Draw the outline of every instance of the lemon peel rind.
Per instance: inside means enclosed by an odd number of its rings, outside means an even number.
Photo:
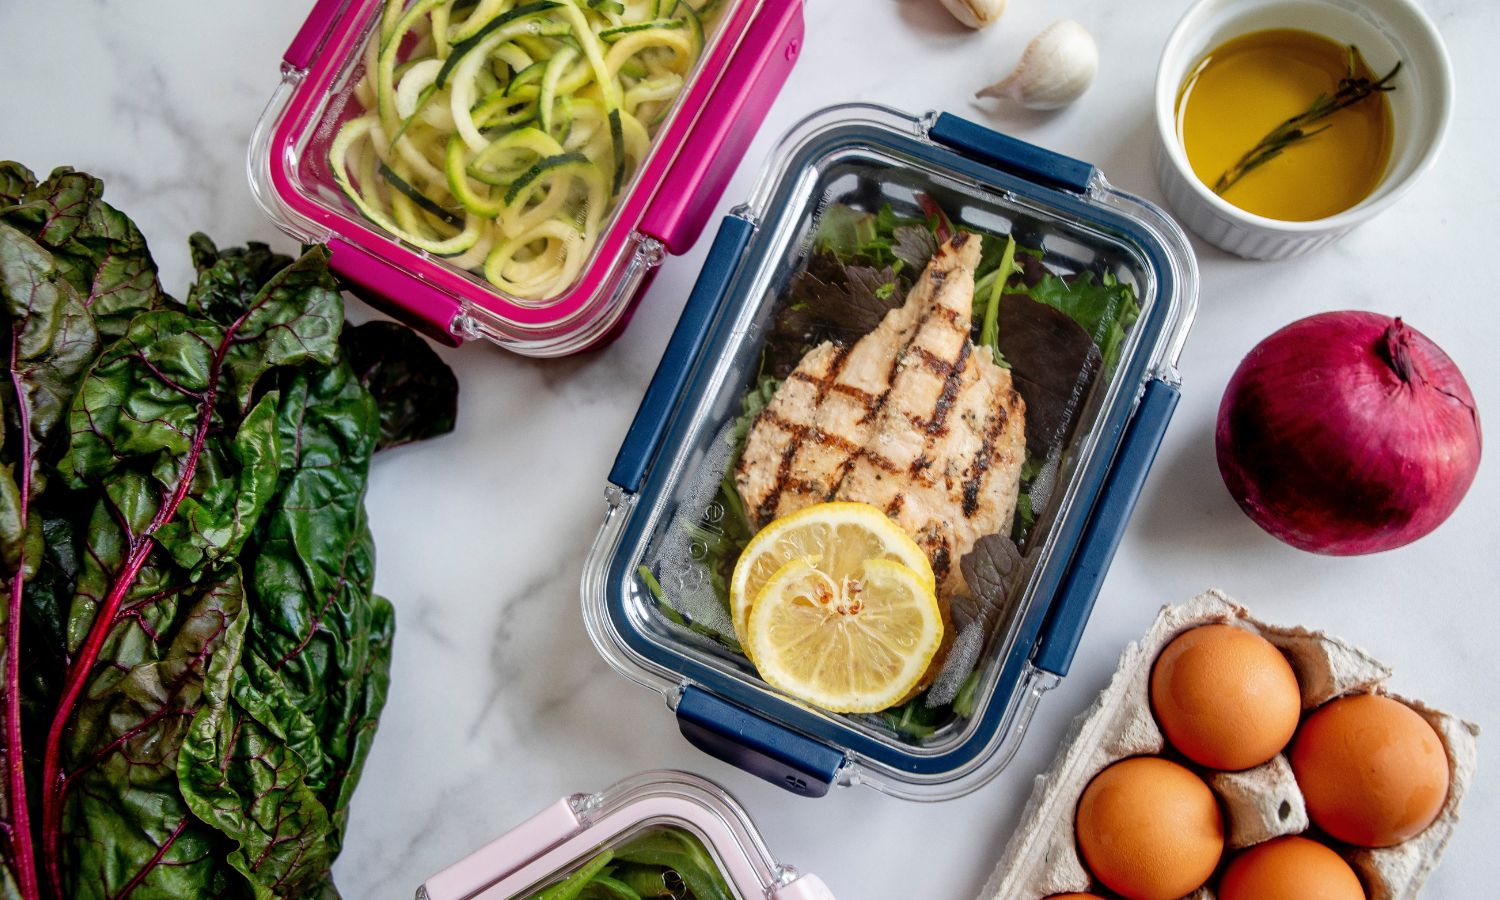
[[[788,561],[769,579],[754,601],[747,622],[749,638],[743,645],[752,659],[771,660],[770,668],[761,668],[761,677],[772,687],[796,699],[832,713],[874,713],[893,707],[918,684],[942,644],[944,629],[935,595],[925,587],[920,573],[892,560],[874,558],[865,562],[867,570],[908,581],[924,619],[923,642],[904,658],[900,675],[890,680],[878,690],[851,691],[841,695],[820,692],[814,687],[787,677],[774,665],[778,648],[766,639],[769,619],[777,612],[777,593],[786,581],[816,570],[805,557]]]
[[[867,525],[871,531],[880,533],[884,542],[897,544],[909,563],[917,563],[906,567],[917,574],[933,593],[936,589],[935,576],[925,552],[905,530],[877,507],[865,503],[849,501],[832,501],[812,505],[774,520],[754,535],[737,560],[729,582],[731,619],[737,639],[753,662],[755,656],[749,651],[748,619],[757,595],[748,597],[745,587],[750,567],[766,545],[807,520],[823,519],[835,524],[841,521]]]

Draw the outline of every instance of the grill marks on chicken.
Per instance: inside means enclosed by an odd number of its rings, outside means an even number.
[[[883,509],[916,539],[931,559],[942,599],[969,592],[956,563],[981,536],[1010,530],[1024,457],[1024,404],[1009,375],[969,341],[975,275],[981,250],[978,237],[960,232],[938,250],[902,307],[889,312],[876,329],[849,347],[827,342],[808,352],[753,425],[736,472],[736,485],[757,527],[819,501],[840,500],[866,502]]]

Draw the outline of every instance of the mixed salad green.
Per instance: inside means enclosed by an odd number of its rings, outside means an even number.
[[[725,881],[708,850],[696,836],[680,828],[664,827],[648,831],[615,848],[602,851],[563,879],[527,896],[527,900],[649,900],[653,898],[672,898],[676,900],[735,900],[736,895]]]
[[[1107,271],[1060,274],[1044,263],[1042,249],[1024,245],[1014,237],[982,233],[982,258],[977,270],[971,337],[975,344],[990,350],[996,363],[1008,369],[1026,404],[1027,453],[1012,532],[981,539],[960,566],[976,597],[953,603],[954,629],[973,629],[971,639],[980,641],[1000,623],[1016,576],[1051,480],[1093,381],[1114,368],[1140,309],[1134,290]],[[901,216],[888,205],[872,212],[841,204],[827,207],[819,221],[805,269],[794,276],[780,301],[763,348],[758,374],[741,400],[741,413],[727,437],[734,445],[716,500],[727,513],[697,536],[707,548],[704,562],[718,596],[727,604],[729,578],[754,530],[734,483],[734,469],[754,421],[806,353],[825,341],[852,343],[875,329],[886,313],[905,304],[907,294],[939,246],[957,227],[935,202],[923,196],[921,217]],[[952,715],[971,715],[977,681],[973,653],[953,655],[931,690],[882,716],[885,723],[905,737],[920,739],[931,734]],[[737,650],[732,633],[712,636]]]

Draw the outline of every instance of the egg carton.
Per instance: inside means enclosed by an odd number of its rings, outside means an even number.
[[[979,900],[1039,900],[1058,893],[1100,891],[1075,848],[1074,813],[1082,792],[1094,776],[1106,766],[1129,756],[1162,754],[1167,745],[1149,703],[1149,681],[1153,663],[1166,644],[1183,631],[1205,624],[1224,623],[1259,633],[1284,653],[1298,677],[1304,713],[1342,695],[1370,692],[1388,694],[1383,686],[1393,670],[1360,649],[1325,633],[1263,624],[1219,590],[1212,590],[1183,605],[1164,607],[1147,635],[1126,649],[1110,683],[1091,707],[1074,720],[1052,769],[1037,778],[1021,822]],[[1459,806],[1477,766],[1478,727],[1415,701],[1389,694],[1414,709],[1432,725],[1444,744],[1450,769],[1449,795],[1437,819],[1424,832],[1399,845],[1376,849],[1345,848],[1341,851],[1364,883],[1370,900],[1406,900],[1417,896],[1457,826]],[[1264,765],[1241,772],[1213,772],[1208,779],[1224,813],[1226,852],[1309,829],[1305,803],[1286,757],[1280,754]],[[1214,900],[1214,891],[1207,885],[1189,896],[1188,900]]]

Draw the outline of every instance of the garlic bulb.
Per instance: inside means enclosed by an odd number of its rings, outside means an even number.
[[[1009,99],[1031,109],[1044,110],[1057,109],[1068,105],[1080,97],[1092,83],[1098,68],[1098,50],[1095,40],[1081,24],[1071,20],[1061,20],[1046,29],[1028,45],[1018,66],[1007,78],[978,92],[976,96]]]
[[[945,8],[964,24],[972,28],[979,29],[987,26],[998,20],[1006,7],[1006,0],[941,0]]]

